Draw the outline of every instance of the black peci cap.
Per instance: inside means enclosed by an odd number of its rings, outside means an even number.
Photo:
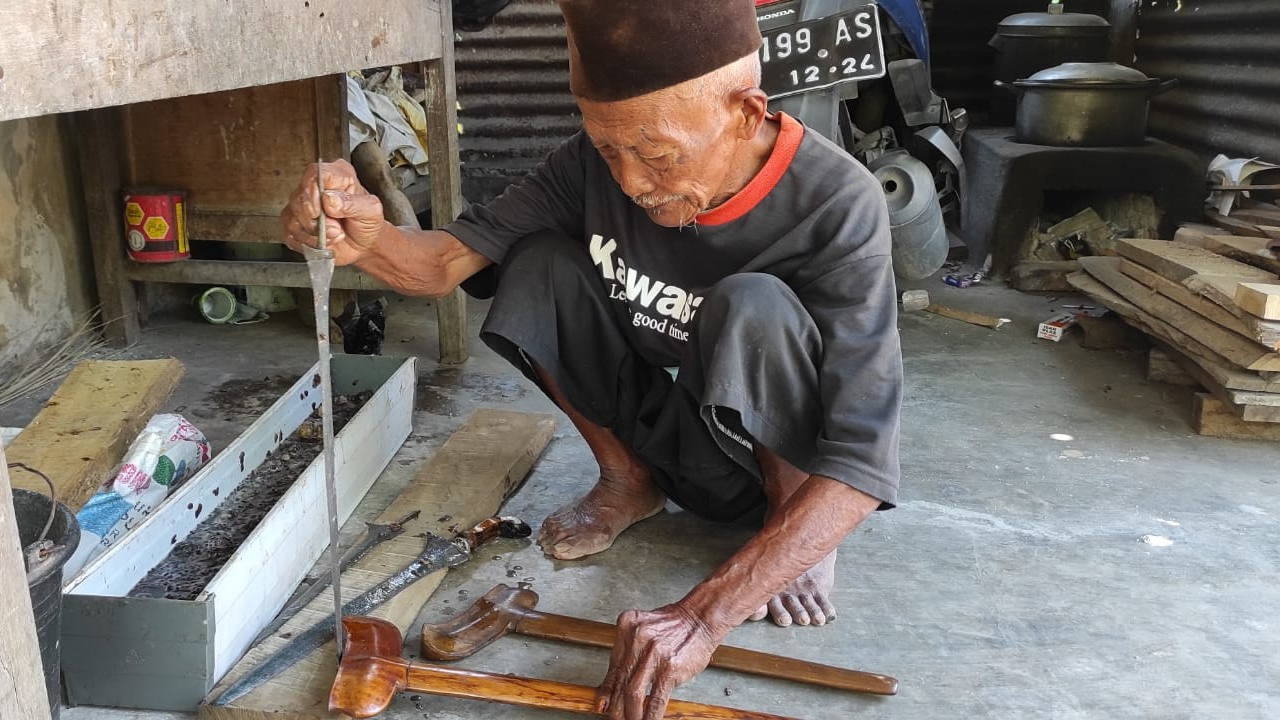
[[[762,43],[752,0],[559,0],[567,24],[570,56],[570,78],[572,93],[585,99],[608,102],[636,97],[705,75],[757,51]]]

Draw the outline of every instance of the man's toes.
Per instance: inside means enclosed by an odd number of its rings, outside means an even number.
[[[559,560],[575,560],[604,551],[612,545],[613,538],[609,533],[589,528],[584,528],[574,533],[564,532],[553,543],[543,544],[544,552]]]
[[[837,616],[836,609],[825,594],[820,594],[815,596],[816,601],[823,614],[825,615],[826,621],[834,620]]]
[[[811,618],[799,599],[793,595],[785,595],[782,602],[794,621],[800,625],[805,626],[809,625]]]
[[[553,517],[548,517],[542,524],[539,532],[538,541],[540,545],[553,545],[564,537],[565,531],[560,522]]]
[[[758,621],[763,619],[769,614],[768,605],[763,605],[747,619],[750,621]]]
[[[780,598],[775,597],[768,602],[768,611],[775,624],[781,627],[787,627],[792,624],[793,618],[784,606]]]
[[[827,619],[825,614],[816,598],[811,595],[801,596],[801,603],[811,619],[813,625],[824,625]]]

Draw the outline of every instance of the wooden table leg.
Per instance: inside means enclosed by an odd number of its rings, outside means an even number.
[[[120,191],[124,176],[120,158],[122,138],[120,110],[115,107],[77,113],[75,122],[93,261],[106,339],[112,346],[121,347],[137,342],[140,334],[137,296],[133,283],[125,278],[125,266],[128,261],[123,236],[123,222],[120,205]]]
[[[442,50],[441,57],[424,63],[426,86],[426,108],[433,225],[438,228],[455,219],[464,207],[461,193],[455,68],[451,3],[441,3]],[[461,290],[455,289],[451,294],[437,300],[438,330],[441,363],[455,364],[464,362],[469,357],[465,297]]]

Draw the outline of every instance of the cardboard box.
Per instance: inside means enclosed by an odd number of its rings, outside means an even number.
[[[1055,315],[1041,322],[1038,327],[1037,338],[1058,342],[1072,329],[1077,326],[1077,313],[1064,312]]]

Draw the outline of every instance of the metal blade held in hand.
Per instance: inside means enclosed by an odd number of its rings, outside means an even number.
[[[393,575],[344,605],[339,612],[353,616],[366,615],[421,578],[439,570],[459,565],[470,559],[476,547],[496,537],[516,538],[530,535],[529,526],[515,518],[490,518],[451,541],[428,533],[424,550],[410,563]],[[302,659],[335,636],[334,630],[322,621],[291,637],[285,645],[226,689],[212,704],[216,706],[225,706],[244,696]]]
[[[329,298],[334,266],[334,253],[327,248],[327,218],[323,208],[324,189],[322,164],[317,162],[317,181],[320,201],[317,222],[317,248],[304,247],[304,256],[306,260],[313,292],[314,311],[321,383],[324,473],[330,538],[331,580],[334,602],[334,624],[339,656],[343,645],[341,574],[339,546],[339,527],[334,460],[334,437],[332,403],[331,353],[329,339]]]

